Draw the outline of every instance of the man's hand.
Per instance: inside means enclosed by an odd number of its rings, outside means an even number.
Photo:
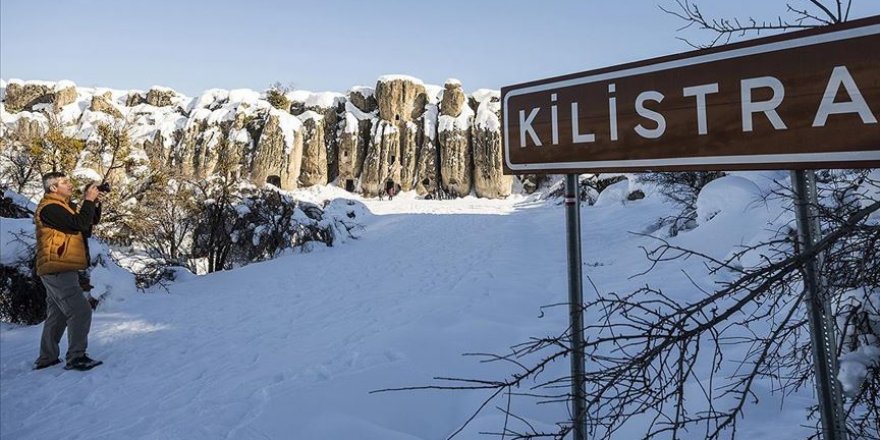
[[[101,194],[96,185],[93,183],[89,184],[85,191],[84,199],[95,202],[99,201]]]

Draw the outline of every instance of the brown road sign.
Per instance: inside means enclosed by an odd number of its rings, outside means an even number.
[[[880,15],[835,26],[793,33],[510,86],[502,88],[502,112],[506,174],[681,170],[784,169],[880,167]]]

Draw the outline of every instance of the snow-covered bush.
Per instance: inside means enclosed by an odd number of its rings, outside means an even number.
[[[252,262],[274,258],[286,249],[293,248],[312,241],[332,245],[333,237],[327,228],[320,225],[322,219],[323,211],[316,205],[295,200],[289,196],[269,186],[243,198],[241,203],[234,207],[236,215],[232,225],[232,234],[231,257],[233,264],[242,265]]]
[[[31,218],[9,218],[4,215],[0,220],[0,268],[0,321],[29,325],[37,324],[46,318],[46,292],[34,269],[35,253],[34,225]],[[18,209],[25,209],[12,203],[12,198],[5,196],[11,192],[6,192],[2,198],[2,206],[14,206]]]
[[[46,316],[46,292],[44,287],[33,271],[33,268],[26,265],[18,266],[9,266],[0,264],[0,322],[5,322],[28,325],[33,325],[42,322]]]
[[[274,82],[266,92],[266,100],[274,107],[281,110],[289,111],[291,106],[291,100],[285,95],[291,91],[291,87],[284,86],[279,82]]]
[[[637,180],[641,182],[656,185],[659,191],[679,208],[678,214],[661,219],[661,224],[668,227],[668,236],[676,236],[679,232],[695,228],[697,221],[697,200],[701,190],[710,182],[726,174],[723,172],[672,172],[648,173],[639,175]]]
[[[300,248],[307,249],[306,244],[317,243],[331,247],[335,242],[356,236],[358,209],[350,209],[340,216],[339,204],[330,203],[335,208],[328,214],[320,206],[295,199],[271,185],[258,189],[248,185],[229,186],[219,180],[214,183],[202,186],[203,195],[192,234],[192,258],[208,258],[208,272],[233,268],[277,257],[286,251]]]
[[[46,317],[45,290],[34,271],[34,256],[35,252],[34,225],[31,218],[32,204],[25,198],[12,191],[0,186],[0,250],[0,312],[0,321],[24,324],[35,324],[41,322]]]
[[[853,415],[847,420],[853,433],[880,435],[880,426],[876,425],[880,417],[880,214],[880,169],[869,170],[823,170],[817,174],[819,194],[819,213],[824,231],[849,230],[846,235],[834,243],[824,255],[822,273],[836,316],[839,345],[839,378],[848,409]],[[876,209],[862,222],[853,225],[849,219],[871,209]]]
[[[0,217],[12,219],[28,218],[32,215],[35,208],[34,204],[27,199],[1,185],[0,186]]]
[[[855,399],[866,390],[868,395],[876,396],[879,390],[878,371],[880,371],[880,288],[862,288],[847,292],[842,296],[838,324],[843,330],[841,337],[842,353],[840,357],[840,370],[838,377],[842,385],[844,394]]]
[[[581,201],[585,202],[589,205],[594,205],[599,198],[601,193],[607,188],[619,182],[628,180],[626,174],[583,174],[578,176],[579,188],[579,196]],[[565,180],[561,179],[552,184],[548,192],[548,197],[553,198],[559,198],[564,196],[565,188]],[[644,193],[639,197],[632,197],[631,193],[627,192],[624,196],[629,200],[633,200],[643,197]]]

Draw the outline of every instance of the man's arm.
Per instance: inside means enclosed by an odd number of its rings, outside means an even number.
[[[95,219],[95,203],[92,201],[84,200],[77,214],[72,214],[63,207],[56,204],[50,204],[41,209],[40,220],[46,225],[59,230],[70,233],[75,232],[87,232],[92,226]]]
[[[100,202],[95,204],[94,215],[92,225],[96,225],[100,222],[102,210],[102,202],[101,204]]]

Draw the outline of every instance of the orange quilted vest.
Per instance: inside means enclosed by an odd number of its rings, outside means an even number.
[[[38,275],[42,275],[84,269],[88,267],[83,233],[78,232],[70,234],[52,228],[43,224],[40,218],[42,209],[51,204],[56,204],[61,206],[73,215],[77,214],[68,204],[66,199],[51,193],[45,195],[38,205],[34,217],[36,228],[37,251],[36,256],[36,269]]]

